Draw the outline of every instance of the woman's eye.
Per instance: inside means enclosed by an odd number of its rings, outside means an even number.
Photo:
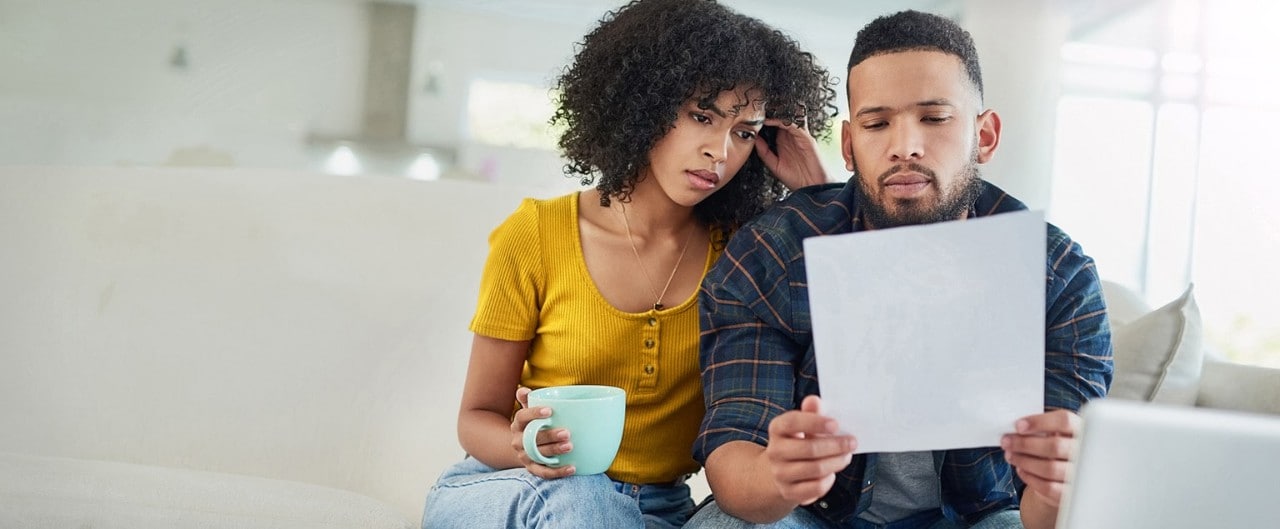
[[[697,113],[690,113],[691,117],[696,121],[700,123],[707,124],[711,123],[711,119],[707,116],[703,114]]]
[[[737,133],[741,139],[745,141],[753,141],[757,134],[753,131],[741,131]]]

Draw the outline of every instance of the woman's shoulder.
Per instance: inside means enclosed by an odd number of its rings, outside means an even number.
[[[559,217],[575,214],[578,208],[579,192],[574,192],[568,194],[547,198],[528,197],[524,198],[514,214],[532,216],[544,219],[551,217]]]
[[[534,254],[541,251],[541,247],[549,242],[554,243],[566,238],[572,231],[576,222],[576,193],[550,198],[525,197],[510,215],[491,231],[489,241],[491,251]]]

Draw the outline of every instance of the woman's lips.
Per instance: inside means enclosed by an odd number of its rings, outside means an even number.
[[[720,178],[716,173],[704,170],[696,171],[685,171],[691,184],[698,189],[707,190],[714,189],[719,182]]]

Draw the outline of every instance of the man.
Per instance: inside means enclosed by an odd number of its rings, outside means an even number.
[[[815,367],[802,241],[807,237],[961,219],[1026,209],[1021,203],[979,178],[977,165],[990,161],[1000,141],[1001,121],[993,110],[983,110],[981,73],[969,33],[945,18],[908,10],[873,21],[859,33],[848,65],[849,120],[843,123],[842,148],[847,168],[856,174],[846,183],[805,188],[738,231],[703,284],[701,361],[707,413],[693,452],[704,465],[716,501],[705,506],[686,527],[739,527],[752,523],[789,527],[890,527],[895,528],[1006,527],[1051,528],[1056,520],[1070,448],[1080,420],[1075,414],[1086,400],[1105,396],[1112,374],[1110,337],[1098,278],[1092,260],[1058,228],[1047,225],[1045,363],[1045,412],[1018,420],[997,447],[943,451],[853,455],[859,425],[839,423],[823,414]],[[948,263],[910,263],[914,266],[944,266]]]

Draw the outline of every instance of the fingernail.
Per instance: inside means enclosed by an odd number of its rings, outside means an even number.
[[[1029,428],[1029,422],[1025,420],[1017,420],[1015,427],[1016,431],[1020,433],[1025,433]]]
[[[1000,443],[1001,448],[1007,450],[1010,448],[1011,442],[1010,437],[1006,435],[1007,436],[1002,436]]]

